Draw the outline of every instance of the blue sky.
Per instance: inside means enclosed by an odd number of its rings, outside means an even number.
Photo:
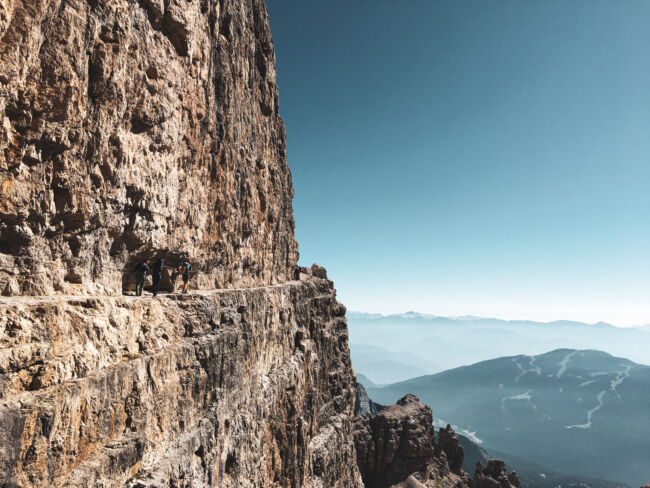
[[[412,310],[443,315],[486,315],[504,318],[601,320],[620,325],[650,323],[650,5],[647,0],[411,0],[404,2],[381,0],[329,1],[267,0],[276,49],[281,114],[287,124],[288,152],[295,188],[294,210],[302,264],[317,262],[327,267],[342,300],[352,310],[386,313]]]

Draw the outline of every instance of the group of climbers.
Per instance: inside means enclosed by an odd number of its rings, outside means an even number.
[[[159,289],[163,271],[165,269],[164,262],[164,257],[160,257],[151,265],[150,260],[146,260],[135,267],[136,279],[136,296],[142,296],[147,274],[151,274],[152,278],[152,285],[153,297],[157,296]],[[182,293],[187,294],[189,282],[191,267],[189,259],[185,258],[182,262],[177,271],[181,273],[183,284]]]

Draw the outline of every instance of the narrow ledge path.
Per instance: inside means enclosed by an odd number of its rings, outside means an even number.
[[[153,300],[166,298],[173,299],[181,297],[194,297],[199,296],[206,297],[228,293],[265,290],[296,286],[306,280],[294,280],[270,285],[244,288],[228,288],[208,290],[194,290],[186,294],[171,292],[159,292],[157,297],[147,294],[139,297],[134,295],[59,295],[37,296],[24,295],[4,297],[0,297],[0,306],[8,306],[22,304],[32,305],[42,303],[66,301],[70,302],[89,299],[104,300]]]

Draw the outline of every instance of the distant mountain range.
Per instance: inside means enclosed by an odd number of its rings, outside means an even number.
[[[439,423],[450,422],[457,430],[494,455],[497,451],[506,459],[519,459],[518,464],[535,472],[534,464],[546,466],[555,473],[565,473],[606,480],[635,487],[650,482],[650,368],[600,351],[561,349],[535,356],[520,355],[495,359],[382,387],[366,385],[370,398],[381,404],[390,404],[407,393],[412,393],[431,406]],[[543,479],[553,473],[538,472],[534,475]],[[438,348],[431,355],[437,359]]]
[[[376,384],[386,384],[495,358],[520,354],[536,355],[559,348],[599,350],[643,364],[650,364],[650,326],[630,328],[620,328],[604,323],[589,324],[567,321],[544,323],[529,321],[508,321],[470,316],[449,318],[411,312],[387,316],[347,312],[352,360],[356,371],[364,374]]]

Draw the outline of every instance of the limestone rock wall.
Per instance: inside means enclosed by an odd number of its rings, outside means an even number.
[[[354,379],[349,357],[344,307],[336,301],[330,281],[313,279],[251,290],[211,292],[162,300],[132,297],[60,299],[20,298],[0,302],[0,440],[0,486],[9,487],[273,487],[361,487],[352,438]]]
[[[0,486],[4,488],[69,487],[253,487],[362,488],[352,436],[354,377],[349,357],[345,313],[323,268],[296,270],[298,256],[291,202],[293,191],[286,155],[284,124],[279,117],[273,45],[264,0],[0,0],[0,395]],[[163,257],[172,269],[187,255],[193,265],[193,295],[169,295],[158,299],[121,296],[132,285],[134,267],[141,259]],[[169,287],[173,275],[166,270],[162,286]]]
[[[194,262],[194,285],[203,289],[264,285],[288,280],[298,259],[293,230],[291,174],[286,162],[285,131],[278,109],[274,50],[264,0],[0,0],[0,295],[114,294],[131,285],[130,271],[140,259],[166,254],[172,268],[186,254]]]

